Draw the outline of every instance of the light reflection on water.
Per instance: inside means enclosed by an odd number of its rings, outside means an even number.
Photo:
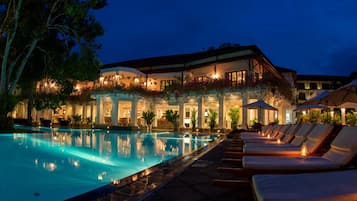
[[[44,134],[14,134],[0,135],[0,161],[8,161],[0,167],[0,172],[6,172],[2,179],[2,183],[7,183],[8,185],[0,184],[0,193],[10,200],[20,195],[7,186],[16,185],[18,191],[19,186],[23,188],[24,193],[24,197],[18,200],[48,200],[47,194],[51,196],[51,200],[60,200],[77,195],[98,187],[116,179],[122,178],[147,168],[163,161],[180,155],[189,153],[211,140],[210,137],[187,134],[184,136],[168,132],[158,133],[143,133],[123,131],[117,132],[102,130],[82,129],[50,129],[46,128]],[[34,193],[41,196],[33,197]],[[41,128],[35,128],[41,131]]]

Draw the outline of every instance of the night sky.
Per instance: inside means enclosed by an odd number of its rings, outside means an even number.
[[[103,9],[94,13],[105,29],[105,35],[97,40],[102,44],[102,48],[99,52],[99,57],[104,64],[139,58],[195,52],[205,50],[211,46],[216,46],[228,42],[243,45],[257,45],[275,65],[295,69],[300,74],[348,75],[353,71],[357,71],[357,1],[353,0],[179,0],[175,1],[165,0],[108,0],[108,5]]]

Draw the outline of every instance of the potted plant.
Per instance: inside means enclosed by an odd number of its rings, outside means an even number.
[[[351,126],[355,126],[357,122],[357,113],[355,112],[348,112],[346,115],[346,124],[350,125]]]
[[[209,115],[208,113],[209,120],[209,124],[211,132],[215,127],[216,125],[217,112],[212,110],[213,109],[209,109]]]
[[[81,120],[82,120],[81,115],[75,115],[77,114],[73,115],[72,114],[71,118],[73,121],[73,125],[77,127],[80,126]]]
[[[237,106],[236,108],[232,108],[230,109],[228,114],[232,121],[231,122],[231,128],[232,130],[236,130],[238,126],[238,122],[240,117],[240,110]]]
[[[172,123],[174,127],[174,131],[178,131],[178,127],[179,115],[177,111],[169,110],[168,109],[165,113],[165,116],[166,120]]]
[[[155,118],[155,113],[152,111],[143,111],[142,113],[142,117],[140,118],[144,119],[146,125],[147,131],[147,132],[151,132],[152,130],[152,124]]]

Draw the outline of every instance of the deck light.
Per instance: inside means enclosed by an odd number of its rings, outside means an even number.
[[[303,143],[301,149],[301,155],[302,157],[306,157],[307,155],[307,148],[305,143]]]

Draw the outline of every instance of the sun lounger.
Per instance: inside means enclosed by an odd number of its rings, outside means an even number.
[[[357,171],[355,168],[354,170],[338,171],[330,172],[312,173],[285,175],[256,175],[252,177],[252,187],[257,201],[287,201],[291,200],[308,201],[348,201],[357,200]],[[244,183],[241,180],[240,183]]]
[[[288,157],[266,156],[244,156],[242,159],[242,164],[243,168],[218,168],[218,171],[234,173],[243,176],[250,176],[261,173],[290,173],[310,171],[324,171],[342,168],[350,163],[356,155],[357,151],[357,127],[343,127],[331,144],[330,149],[320,157],[315,156],[297,157]]]
[[[237,157],[247,155],[288,155],[292,156],[296,155],[300,155],[301,145],[305,141],[308,134],[313,133],[313,137],[309,139],[314,143],[308,143],[312,145],[318,143],[322,143],[322,142],[332,130],[334,126],[326,125],[321,125],[307,124],[303,124],[300,128],[296,133],[294,140],[289,144],[268,144],[250,143],[243,145],[243,152],[225,152],[226,156]]]
[[[253,131],[244,131],[240,133],[240,137],[245,136],[252,136],[257,135],[255,136],[265,135],[278,127],[278,125],[268,125],[263,127],[261,132]]]
[[[298,129],[300,125],[296,125],[296,124],[294,125],[286,125],[277,130],[275,135],[270,137],[251,138],[247,138],[243,139],[242,140],[244,144],[251,143],[270,144],[276,144],[279,138],[281,143],[289,143],[295,134]],[[286,136],[284,141],[281,139],[285,138],[283,137]]]
[[[263,141],[272,140],[276,140],[284,135],[286,131],[290,126],[291,125],[279,125],[281,126],[274,127],[274,129],[267,133],[263,135],[247,135],[241,136],[241,141],[245,142],[244,143],[248,142]]]

